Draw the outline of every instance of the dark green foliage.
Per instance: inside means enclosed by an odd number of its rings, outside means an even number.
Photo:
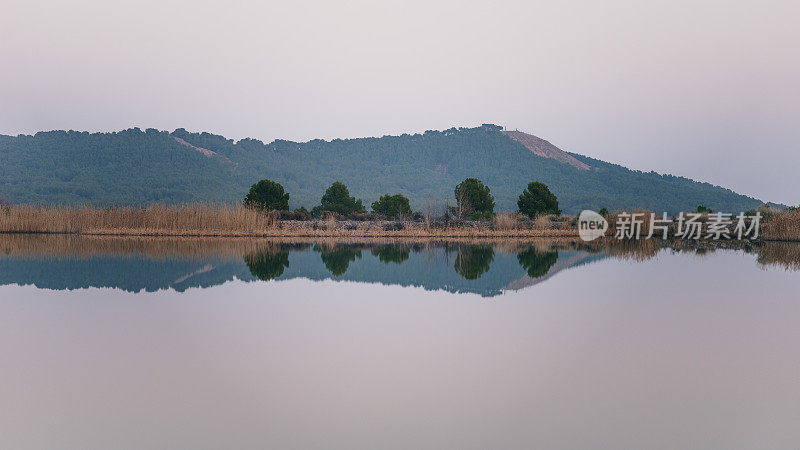
[[[395,218],[401,216],[409,216],[413,213],[410,207],[408,198],[399,193],[395,195],[384,195],[380,197],[378,201],[373,202],[371,206],[374,212],[390,218]]]
[[[698,205],[696,209],[696,212],[699,213],[705,213],[710,214],[714,212],[709,208],[703,205]]]
[[[552,266],[555,264],[558,258],[558,251],[545,252],[541,252],[532,247],[524,251],[518,253],[517,257],[520,264],[526,271],[529,277],[534,278],[539,278],[547,274]]]
[[[598,212],[601,216],[606,217],[608,216],[609,212],[605,207],[602,207]]]
[[[372,254],[378,257],[381,262],[387,263],[393,263],[400,264],[410,258],[410,247],[403,247],[392,244],[390,245],[382,245],[377,247],[372,250]]]
[[[561,211],[558,206],[558,202],[556,197],[543,182],[530,182],[527,187],[519,197],[517,204],[520,212],[533,219],[538,214],[549,214],[560,215]]]
[[[264,281],[273,279],[282,275],[284,271],[289,265],[289,259],[288,252],[282,252],[272,253],[267,252],[263,253],[246,255],[244,259],[252,275],[257,278]]]
[[[490,193],[490,188],[486,186],[479,180],[475,178],[467,178],[456,186],[454,193],[457,206],[451,210],[455,215],[461,218],[468,218],[474,220],[491,218],[495,205],[494,198]]]
[[[350,196],[348,188],[343,183],[336,181],[328,188],[322,197],[320,206],[322,211],[331,211],[346,216],[352,213],[366,212],[361,199],[357,199]]]
[[[290,207],[313,207],[330,184],[338,179],[352,188],[352,195],[373,203],[381,192],[404,192],[413,210],[425,210],[431,204],[442,209],[448,201],[452,204],[453,187],[463,179],[475,176],[491,187],[498,209],[515,210],[520,187],[536,178],[558,194],[560,208],[571,215],[586,209],[631,210],[637,208],[673,213],[694,210],[698,204],[711,205],[722,211],[742,211],[757,208],[762,202],[710,184],[668,175],[636,171],[577,154],[572,156],[593,168],[585,171],[535,154],[503,134],[499,127],[487,125],[475,128],[454,128],[409,135],[299,143],[281,140],[266,144],[249,138],[236,142],[220,136],[177,129],[173,132],[133,129],[111,133],[96,133],[56,131],[13,137],[0,135],[0,198],[16,203],[115,205],[191,202],[241,202],[254,180],[266,178],[280,182],[291,195]],[[215,152],[210,157],[178,141]]]
[[[492,247],[488,245],[468,245],[459,249],[455,261],[455,271],[467,280],[474,280],[479,278],[488,271],[494,258],[494,252]]]
[[[264,179],[252,185],[249,192],[245,198],[243,203],[245,206],[262,210],[289,210],[289,194],[284,192],[283,186],[279,183],[266,179]]]
[[[318,245],[316,245],[313,250],[321,252],[321,260],[334,277],[338,277],[345,274],[351,262],[361,258],[361,251],[345,246],[337,247],[331,250]]]

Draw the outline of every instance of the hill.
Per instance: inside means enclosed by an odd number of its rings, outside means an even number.
[[[316,139],[305,143],[277,140],[267,144],[255,139],[232,140],[208,133],[192,133],[180,128],[172,132],[137,128],[108,133],[54,131],[18,136],[0,136],[0,199],[17,203],[132,205],[159,202],[240,202],[251,184],[265,177],[280,182],[290,194],[290,207],[314,207],[329,184],[338,180],[348,185],[352,194],[365,200],[367,206],[383,193],[401,193],[408,196],[414,209],[425,209],[453,203],[453,189],[462,179],[475,176],[491,187],[499,211],[515,209],[517,197],[530,181],[539,180],[551,187],[566,214],[605,207],[610,210],[640,208],[671,212],[694,210],[699,203],[720,211],[739,212],[757,207],[762,202],[721,187],[676,176],[638,171],[561,150],[541,138],[519,132],[504,132],[501,127],[489,124],[474,128],[456,128],[419,134],[325,141]]]

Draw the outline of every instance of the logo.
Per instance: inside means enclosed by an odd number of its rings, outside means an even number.
[[[604,235],[608,228],[608,223],[602,215],[590,210],[585,210],[580,213],[578,220],[578,229],[580,238],[587,242],[592,241]]]

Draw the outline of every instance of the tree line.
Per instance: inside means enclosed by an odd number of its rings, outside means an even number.
[[[467,178],[457,185],[454,190],[455,205],[447,208],[447,214],[459,219],[478,220],[489,220],[494,216],[495,200],[489,187],[476,178]],[[344,216],[368,213],[362,200],[350,195],[348,187],[340,181],[335,181],[324,193],[320,199],[320,203],[309,211],[302,207],[295,209],[296,212],[313,217],[319,217],[327,212],[335,213]],[[289,211],[289,195],[280,183],[267,179],[263,179],[252,185],[243,202],[245,207],[266,211]],[[520,213],[532,218],[540,214],[561,215],[557,198],[543,182],[531,181],[519,196],[517,204]],[[371,205],[372,213],[392,219],[412,216],[415,212],[411,209],[409,200],[403,194],[384,194]]]

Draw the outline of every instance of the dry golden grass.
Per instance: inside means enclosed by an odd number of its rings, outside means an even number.
[[[127,235],[170,235],[193,236],[230,235],[256,235],[276,228],[277,222],[274,214],[268,214],[237,206],[185,205],[174,206],[154,205],[141,208],[129,207],[114,208],[70,207],[41,208],[29,206],[6,207],[0,210],[0,232],[37,233],[65,233]]]
[[[551,216],[542,214],[543,215],[536,215],[533,226],[536,229],[545,230],[543,229],[548,229],[552,228],[552,223]]]
[[[237,206],[187,205],[173,206],[155,205],[141,208],[129,207],[114,208],[70,207],[43,208],[28,206],[3,207],[0,211],[0,233],[65,233],[91,235],[148,236],[219,236],[296,237],[454,237],[461,238],[484,237],[577,237],[577,231],[552,228],[525,228],[513,225],[517,219],[508,217],[500,219],[502,226],[499,230],[489,222],[455,227],[451,226],[432,227],[429,222],[407,222],[399,229],[385,229],[379,221],[340,221],[331,216],[321,220],[301,221],[280,221],[275,214],[265,213]]]
[[[773,212],[766,214],[762,220],[760,233],[763,238],[769,240],[777,240],[800,241],[800,209],[794,209],[778,212]]]
[[[154,205],[141,208],[129,207],[114,208],[68,207],[43,208],[28,206],[8,206],[0,208],[0,233],[59,233],[93,235],[143,236],[300,237],[323,238],[333,237],[394,238],[536,238],[577,237],[577,227],[572,218],[541,215],[531,221],[514,213],[506,212],[498,215],[490,222],[475,222],[458,225],[434,225],[431,220],[394,222],[337,220],[331,216],[324,219],[305,221],[280,221],[275,214],[260,212],[239,206],[189,205],[170,206]],[[800,209],[768,213],[761,221],[761,236],[766,240],[800,240]],[[650,216],[648,211],[635,211],[643,213],[642,236],[646,236],[649,229]],[[616,214],[608,216],[609,227],[606,236],[615,236]]]
[[[519,221],[516,213],[506,211],[496,215],[493,219],[493,224],[495,229],[504,231],[515,230],[519,228]]]

